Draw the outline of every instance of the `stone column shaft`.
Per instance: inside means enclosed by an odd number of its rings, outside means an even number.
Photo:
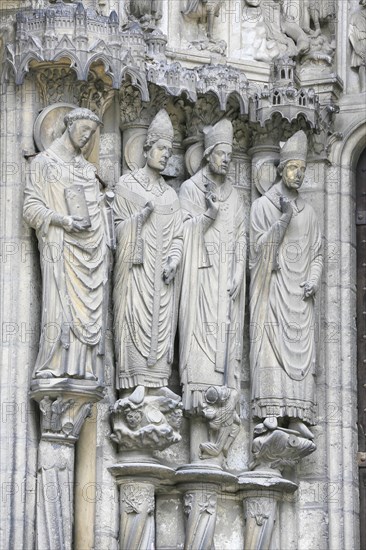
[[[155,521],[154,517],[155,505],[155,494],[154,485],[150,483],[145,483],[138,481],[132,482],[122,483],[120,487],[120,550],[142,550],[155,547]]]
[[[183,499],[185,516],[186,516],[185,529],[186,532],[184,550],[208,550],[214,547],[213,544],[216,522],[217,510],[217,496],[219,489],[217,486],[202,483],[201,487],[196,486],[189,489],[184,495]]]
[[[39,403],[41,414],[41,439],[38,452],[36,550],[70,550],[74,547],[73,542],[74,507],[74,490],[75,444],[79,437],[80,431],[86,418],[90,415],[93,404],[103,397],[102,389],[97,382],[81,380],[52,378],[33,380],[31,387],[31,397]],[[85,458],[84,453],[78,459]],[[80,527],[80,522],[76,521],[77,526]],[[95,460],[91,467],[95,466]]]
[[[37,550],[49,550],[72,549],[72,540],[74,513],[73,499],[74,481],[74,444],[58,443],[51,441],[41,441],[39,448],[37,484],[37,497],[36,546]]]
[[[155,492],[157,487],[173,484],[174,470],[158,463],[153,459],[149,462],[128,462],[128,455],[125,462],[121,462],[109,468],[119,488],[120,500],[120,525],[119,546],[120,550],[153,550],[155,546]]]
[[[276,519],[278,506],[278,502],[276,498],[272,498],[266,495],[262,496],[259,496],[244,498],[245,532],[245,550],[269,550],[274,526]]]

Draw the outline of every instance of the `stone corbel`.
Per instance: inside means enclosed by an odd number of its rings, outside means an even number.
[[[316,446],[314,442],[297,431],[283,428],[266,429],[263,424],[258,424],[254,431],[258,434],[253,440],[252,447],[253,460],[249,467],[256,471],[272,472],[280,476],[283,469],[287,467],[293,467],[303,458],[307,456],[316,450]]]
[[[237,412],[238,397],[238,393],[235,389],[225,386],[212,386],[201,390],[202,399],[202,403],[198,411],[190,415],[190,457],[192,467],[222,469],[230,448],[233,442],[237,436],[240,428],[240,419]]]
[[[37,515],[36,532],[37,548],[61,548],[69,550],[73,547],[74,500],[75,444],[79,437],[80,431],[86,418],[91,414],[93,404],[102,399],[104,395],[102,387],[96,382],[81,380],[53,378],[55,379],[32,380],[30,396],[39,403],[41,416],[40,420],[41,436],[38,453],[37,484]]]
[[[118,451],[123,453],[123,459],[130,462],[152,460],[154,451],[160,451],[180,441],[180,430],[183,415],[180,397],[165,388],[158,389],[155,395],[139,395],[138,388],[129,396],[116,401],[111,414],[112,428],[111,440],[118,445]]]
[[[120,550],[143,550],[155,548],[155,490],[161,486],[172,484],[174,477],[174,470],[159,463],[154,457],[154,451],[162,450],[180,441],[180,429],[182,421],[182,407],[180,397],[164,387],[155,390],[155,395],[149,394],[145,388],[139,387],[130,395],[117,400],[111,413],[112,433],[111,440],[118,445],[119,463],[109,469],[116,480],[120,496],[120,537],[119,546]]]

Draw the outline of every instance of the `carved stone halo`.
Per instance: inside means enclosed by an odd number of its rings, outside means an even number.
[[[37,118],[34,124],[34,139],[39,151],[43,151],[49,147],[55,139],[60,138],[65,129],[64,118],[67,113],[68,113],[79,106],[67,103],[56,103],[43,109]],[[88,158],[94,147],[96,134],[95,133],[87,144],[82,150],[84,157]]]
[[[129,169],[133,171],[144,166],[146,161],[144,154],[143,148],[146,137],[146,131],[141,128],[135,130],[134,134],[128,139],[124,147],[124,154],[126,163]]]
[[[254,162],[253,161],[252,172],[253,180],[256,187],[260,194],[264,195],[272,186],[275,182],[277,175],[277,171],[274,159],[268,158],[261,158]]]
[[[189,147],[185,155],[185,161],[188,172],[191,177],[200,169],[204,151],[204,147],[202,142],[197,142]]]

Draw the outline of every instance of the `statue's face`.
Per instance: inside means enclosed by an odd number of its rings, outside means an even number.
[[[225,176],[228,172],[231,159],[232,151],[232,147],[227,144],[217,144],[214,148],[208,157],[208,162],[210,171],[215,174]]]
[[[135,429],[140,425],[142,418],[141,412],[140,411],[136,411],[130,410],[126,415],[126,420],[128,425],[131,429]]]
[[[172,153],[172,144],[168,139],[161,138],[153,144],[147,153],[147,163],[149,167],[156,170],[160,172],[164,170],[170,157]]]
[[[178,430],[181,428],[183,419],[183,415],[182,411],[178,409],[179,410],[173,411],[168,415],[168,421],[171,426],[175,429]]]
[[[305,161],[301,160],[289,160],[286,164],[283,171],[282,179],[285,185],[290,189],[299,189],[303,182],[305,174],[306,165]]]
[[[75,121],[68,127],[68,131],[71,143],[73,144],[76,149],[80,149],[86,145],[92,136],[95,132],[98,126],[96,122],[86,119],[80,119]]]

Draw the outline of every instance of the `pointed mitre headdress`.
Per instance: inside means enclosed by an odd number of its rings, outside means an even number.
[[[221,144],[227,144],[232,146],[233,138],[233,130],[232,123],[227,119],[222,119],[213,126],[209,126],[203,129],[204,135],[204,156],[210,153],[214,146]]]
[[[289,139],[286,142],[283,146],[280,152],[280,164],[284,163],[290,160],[302,160],[306,162],[308,145],[307,141],[307,137],[303,130],[297,132]]]
[[[151,123],[148,129],[147,133],[147,137],[151,139],[166,139],[172,142],[174,137],[174,132],[172,124],[169,115],[165,109],[161,109],[154,118]]]

